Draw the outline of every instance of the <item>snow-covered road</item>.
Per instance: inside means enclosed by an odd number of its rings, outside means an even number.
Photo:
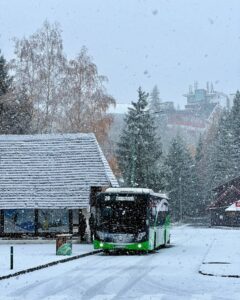
[[[56,299],[60,300],[67,299],[97,299],[104,300],[115,299],[178,300],[240,300],[240,279],[204,276],[197,273],[208,257],[213,257],[219,246],[213,247],[214,243],[221,246],[221,259],[227,259],[228,249],[232,249],[230,242],[234,240],[234,248],[240,251],[240,230],[197,228],[183,226],[172,229],[172,246],[147,255],[113,255],[107,256],[99,254],[38,271],[0,282],[0,299]],[[237,260],[235,256],[233,263]],[[222,251],[225,247],[226,251]],[[222,257],[226,254],[226,258]]]

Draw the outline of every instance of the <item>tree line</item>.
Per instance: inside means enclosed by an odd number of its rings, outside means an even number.
[[[107,93],[105,86],[107,78],[99,74],[97,67],[89,55],[86,47],[82,47],[74,59],[68,59],[64,52],[60,26],[46,21],[40,29],[29,37],[15,40],[14,57],[8,63],[0,51],[0,134],[17,134],[93,132],[101,144],[107,143],[108,137],[108,131],[112,122],[112,117],[107,112],[109,107],[115,104],[115,99]],[[239,175],[240,163],[240,92],[236,93],[231,111],[223,110],[220,117],[215,120],[200,139],[194,154],[179,134],[173,138],[166,153],[164,153],[161,140],[164,134],[164,122],[159,113],[161,109],[159,91],[155,86],[150,96],[139,87],[137,101],[133,103],[125,118],[125,125],[120,137],[117,154],[108,157],[114,168],[119,167],[125,185],[135,187],[142,187],[151,188],[155,191],[167,191],[170,197],[173,219],[179,220],[186,216],[202,216],[206,214],[206,209],[212,198],[212,188]]]
[[[137,101],[133,102],[125,118],[125,125],[118,144],[117,156],[120,169],[126,186],[151,188],[155,191],[163,191],[168,193],[170,201],[173,220],[181,220],[185,217],[199,217],[207,215],[207,208],[213,198],[212,189],[216,186],[233,178],[240,175],[240,92],[236,93],[231,111],[223,110],[220,116],[214,121],[209,129],[200,138],[195,152],[190,151],[189,147],[179,134],[173,138],[166,154],[162,150],[161,137],[158,133],[158,117],[156,117],[160,111],[160,102],[159,93],[155,87],[150,96],[139,88]]]
[[[105,86],[108,77],[99,74],[97,67],[89,55],[86,47],[82,47],[74,59],[68,59],[64,52],[60,26],[57,24],[51,24],[46,20],[42,27],[29,37],[20,39],[15,39],[14,52],[14,58],[7,62],[0,52],[0,134],[14,134],[68,132],[93,132],[100,143],[104,143],[107,137],[107,132],[112,121],[111,116],[107,113],[108,107],[115,104],[115,99],[107,93]]]

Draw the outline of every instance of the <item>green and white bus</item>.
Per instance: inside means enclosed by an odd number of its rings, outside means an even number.
[[[98,194],[95,205],[95,231],[93,243],[95,249],[102,249],[106,252],[113,250],[133,250],[150,251],[170,243],[170,223],[168,198],[165,194],[155,193],[150,189],[138,188],[109,188],[104,192]]]

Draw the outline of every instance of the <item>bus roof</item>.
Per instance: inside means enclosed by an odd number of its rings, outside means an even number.
[[[127,194],[125,193],[136,194],[150,194],[150,195],[166,199],[168,199],[167,195],[163,193],[155,193],[152,189],[142,188],[131,188],[124,187],[126,188],[110,188],[106,189],[105,193],[114,193],[118,194],[122,193]]]

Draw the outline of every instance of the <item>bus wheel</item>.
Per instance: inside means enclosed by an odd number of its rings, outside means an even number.
[[[109,255],[110,253],[110,251],[108,250],[103,250],[103,252],[105,255]]]

